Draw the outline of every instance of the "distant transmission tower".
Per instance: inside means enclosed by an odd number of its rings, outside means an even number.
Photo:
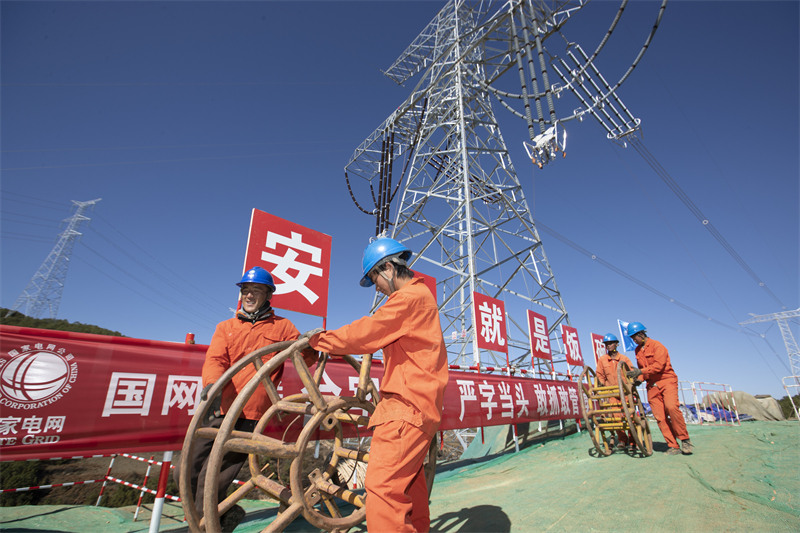
[[[614,93],[641,57],[641,52],[623,78],[612,88],[592,63],[621,16],[625,1],[605,38],[590,57],[570,39],[555,39],[555,45],[567,46],[562,59],[543,47],[545,39],[559,33],[565,22],[587,2],[583,0],[567,1],[515,0],[499,3],[450,0],[384,74],[400,85],[421,74],[411,94],[355,151],[344,171],[351,197],[361,211],[376,217],[376,234],[389,234],[415,251],[415,268],[437,279],[440,313],[451,365],[532,368],[547,376],[553,367],[539,359],[532,362],[526,308],[547,317],[553,363],[567,363],[559,327],[570,323],[568,315],[492,107],[494,100],[527,124],[527,135],[523,144],[532,163],[541,168],[565,150],[565,135],[561,122],[592,116],[604,127],[609,138],[619,141],[637,129],[639,124]],[[507,321],[508,355],[478,348],[475,320],[474,292],[504,301]],[[572,94],[570,110],[563,116],[556,114],[555,99]],[[551,84],[551,77],[563,83]]]
[[[779,328],[788,354],[790,365],[790,369],[794,377],[800,377],[800,350],[788,323],[788,319],[795,319],[800,317],[800,309],[776,313],[765,315],[753,315],[751,319],[738,324],[745,325],[773,321],[777,322]]]
[[[83,215],[85,211],[102,199],[97,199],[85,202],[71,201],[76,207],[75,213],[69,218],[65,220],[67,227],[59,236],[58,241],[18,298],[13,307],[8,314],[15,310],[33,318],[43,318],[43,313],[48,312],[47,318],[55,318],[59,307],[72,251],[75,243],[82,234],[77,231],[81,223],[90,219]]]

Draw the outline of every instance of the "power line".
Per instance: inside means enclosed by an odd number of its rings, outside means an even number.
[[[39,197],[30,196],[5,190],[1,190],[0,193],[4,196],[17,197],[21,199],[9,199],[17,203],[18,203],[51,208],[56,207],[63,210],[63,204],[59,202],[45,200]]]
[[[103,147],[82,147],[60,148],[6,149],[0,151],[5,154],[20,153],[65,152],[106,151],[149,150],[167,149],[200,148],[206,149],[209,148],[226,148],[256,146],[272,146],[291,145],[332,144],[336,142],[327,140],[311,141],[302,140],[298,141],[280,141],[276,142],[268,141],[241,143],[188,144],[168,145],[155,145]]]
[[[768,288],[766,284],[753,270],[714,226],[711,222],[694,203],[671,176],[644,145],[638,137],[632,135],[629,142],[648,164],[681,201],[728,253],[758,285],[763,289],[780,305],[782,309],[786,309],[786,305]]]
[[[663,299],[680,307],[708,321],[732,330],[744,333],[747,332],[742,328],[736,327],[716,319],[664,293],[652,286],[617,267],[593,253],[584,248],[553,229],[543,224],[541,221],[534,219],[537,226],[560,241],[592,260]]]
[[[35,82],[1,83],[1,87],[171,87],[187,87],[194,86],[198,87],[241,86],[273,86],[280,85],[303,86],[340,85],[355,84],[351,81],[339,81],[329,79],[325,81],[316,80],[310,81],[295,81],[279,80],[244,82],[68,82]]]
[[[114,239],[109,238],[99,232],[98,229],[93,227],[93,232],[132,261],[143,268],[162,281],[177,292],[182,293],[181,287],[173,281],[147,263],[143,262],[136,256],[117,244]],[[175,279],[180,280],[181,276],[162,263],[156,258],[146,249],[138,244],[126,235],[113,226],[110,222],[103,217],[98,216],[98,218],[144,255],[148,257],[155,263],[162,268]],[[219,302],[203,301],[196,297],[198,293],[193,293],[181,296],[192,300],[212,312],[217,312],[220,307],[225,309],[229,306]],[[202,292],[198,294],[206,294]]]
[[[125,285],[127,289],[136,294],[158,306],[170,313],[176,313],[176,309],[165,306],[162,301],[152,298],[128,285]],[[118,277],[111,276],[111,275],[97,267],[94,263],[79,256],[75,257],[90,267],[113,281],[119,282]],[[199,322],[186,315],[182,310],[180,316],[196,325],[206,328],[208,327],[208,322]],[[202,318],[195,314],[198,318]]]
[[[29,234],[20,233],[3,231],[1,233],[4,239],[9,239],[22,240],[31,242],[46,243],[51,243],[53,238],[46,238],[46,237]]]
[[[163,291],[158,290],[143,280],[109,259],[106,255],[101,253],[82,242],[82,246],[113,267],[117,273],[124,274],[142,286],[145,287],[154,293],[163,296]],[[125,286],[134,292],[157,304],[164,309],[172,313],[178,313],[185,318],[189,313],[200,319],[205,318],[196,313],[194,309],[190,306],[177,308],[169,308],[162,303],[150,298],[135,290],[130,288],[130,286]],[[120,279],[111,277],[118,283]],[[95,269],[99,270],[96,266]]]
[[[651,197],[650,192],[647,187],[643,186],[637,172],[632,171],[626,159],[622,157],[619,150],[615,150],[614,152],[620,162],[624,167],[632,178],[636,180],[640,187],[643,195],[649,199],[648,209],[656,212],[661,219],[663,225],[671,231],[678,242],[682,245],[685,254],[692,262],[708,285],[728,312],[733,320],[736,320],[736,315],[702,268],[682,237],[680,232],[677,231],[670,222],[669,218],[665,216],[659,207],[658,203]]]
[[[157,160],[135,161],[123,161],[99,163],[88,163],[76,164],[17,167],[0,168],[2,172],[29,170],[46,170],[70,168],[78,168],[97,167],[121,165],[133,165],[189,162],[240,159],[249,159],[263,157],[288,156],[303,156],[330,153],[344,153],[344,150],[322,150],[320,151],[281,152],[258,154],[251,154],[189,158],[165,159]]]

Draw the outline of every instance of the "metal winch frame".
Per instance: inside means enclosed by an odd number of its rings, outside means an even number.
[[[581,410],[584,423],[599,455],[608,456],[613,452],[609,438],[618,431],[627,432],[634,440],[636,451],[644,457],[652,456],[653,450],[652,437],[645,414],[645,410],[633,381],[626,377],[626,373],[631,368],[624,361],[617,366],[617,385],[601,385],[592,367],[586,367],[580,375],[581,392]]]
[[[321,394],[320,385],[330,356],[322,353],[313,375],[303,359],[302,350],[308,347],[308,339],[273,344],[254,351],[235,363],[211,388],[205,401],[200,402],[188,429],[182,450],[179,477],[180,494],[186,520],[191,531],[221,532],[220,517],[245,497],[259,491],[279,502],[278,516],[262,531],[267,532],[281,531],[301,515],[313,526],[328,531],[345,531],[365,521],[366,494],[363,489],[352,489],[338,479],[337,468],[342,460],[369,464],[369,451],[364,439],[345,438],[349,434],[366,435],[369,418],[380,399],[379,391],[370,377],[372,354],[364,355],[360,361],[351,355],[340,356],[359,374],[358,385],[354,396],[336,396]],[[247,453],[250,479],[218,504],[217,482],[223,457],[228,452]],[[202,426],[210,408],[236,374],[252,363],[257,372],[239,393],[225,415],[220,428]],[[191,453],[199,438],[214,440],[206,469],[203,515],[197,513],[191,486],[192,468],[190,462]],[[259,387],[264,389],[272,403],[251,432],[235,430],[235,425],[245,405]],[[304,387],[304,392],[281,397],[269,376],[286,361],[293,365]],[[269,461],[290,461],[289,486],[263,473]],[[296,438],[280,439],[264,435],[265,430],[270,423],[288,427],[297,424],[302,425]],[[322,465],[308,470],[308,463],[323,438],[333,445]],[[434,438],[426,461],[425,474],[430,492],[435,472],[437,444]],[[276,352],[265,364],[261,357]]]

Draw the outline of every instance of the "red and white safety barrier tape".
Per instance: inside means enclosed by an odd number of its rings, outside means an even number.
[[[136,484],[130,483],[120,479],[108,476],[108,480],[122,485],[128,487],[143,491],[151,494],[156,495],[156,491]],[[166,494],[165,493],[165,497],[174,501],[180,501],[179,497]]]
[[[57,484],[34,486],[17,488],[13,489],[2,489],[1,493],[19,492],[42,489],[46,489],[76,485],[96,483],[105,481],[105,477],[101,479],[81,481],[60,483]]]

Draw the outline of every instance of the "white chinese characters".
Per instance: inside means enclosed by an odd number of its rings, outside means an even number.
[[[133,414],[145,417],[150,414],[152,401],[155,395],[157,374],[114,372],[111,376],[102,413],[102,417],[125,414]],[[171,409],[185,410],[189,416],[194,414],[196,406],[199,404],[202,387],[202,380],[200,376],[168,375],[161,408],[161,415],[167,415]]]
[[[482,422],[492,421],[499,413],[500,419],[526,419],[530,420],[560,418],[575,418],[579,416],[579,399],[575,384],[567,382],[563,384],[552,382],[538,382],[522,383],[518,382],[510,383],[502,380],[493,384],[485,379],[478,382],[468,379],[457,379],[460,406],[459,421]]]
[[[282,282],[276,282],[276,294],[286,294],[298,291],[311,305],[320,297],[306,285],[310,276],[323,276],[322,266],[316,266],[297,261],[299,254],[297,250],[310,254],[312,262],[320,265],[322,260],[322,249],[302,242],[302,234],[293,231],[290,238],[268,231],[265,246],[275,250],[278,244],[288,246],[283,256],[263,251],[261,255],[262,260],[275,265],[270,271]],[[294,277],[291,272],[295,273]]]
[[[492,344],[496,344],[500,346],[505,346],[506,340],[501,328],[504,319],[502,311],[495,303],[483,302],[478,308],[481,326],[480,335],[486,343]]]

